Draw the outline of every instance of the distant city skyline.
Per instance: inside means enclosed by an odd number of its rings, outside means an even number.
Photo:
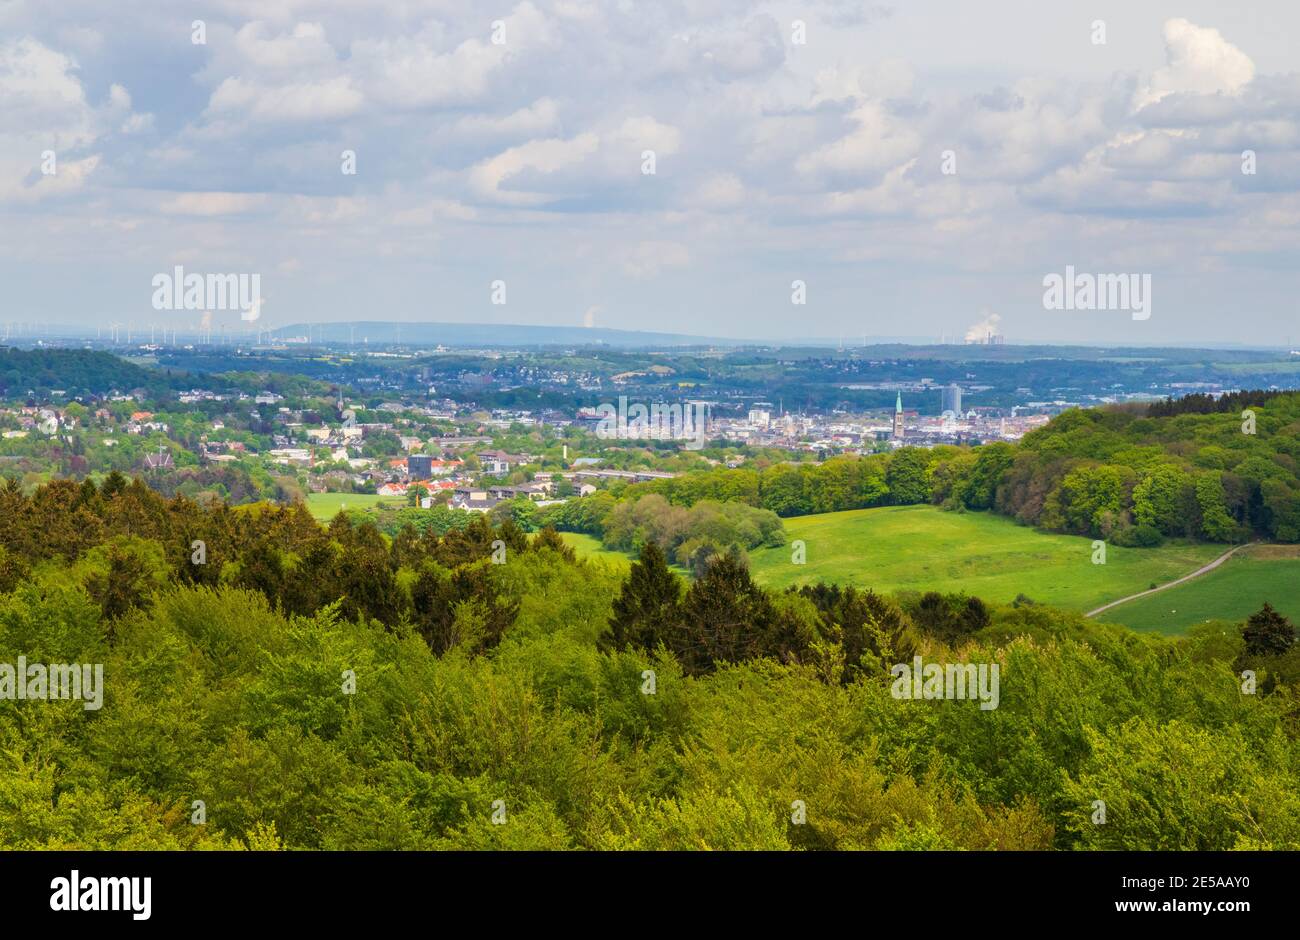
[[[509,0],[499,9],[445,2],[256,4],[240,0],[142,1],[121,9],[80,0],[52,5],[15,0],[0,9],[0,323],[197,330],[205,314],[216,333],[357,320],[606,328],[768,342],[997,336],[1012,344],[1288,346],[1300,340],[1300,64],[1297,4],[1096,0],[1085,7],[1015,0],[991,4],[806,2]],[[211,278],[257,278],[258,305],[187,309],[182,284],[170,285],[166,310],[155,301],[154,280],[179,268]]]

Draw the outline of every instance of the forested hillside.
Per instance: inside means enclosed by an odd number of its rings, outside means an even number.
[[[111,353],[90,350],[44,349],[25,350],[0,347],[0,398],[25,396],[33,392],[43,397],[53,390],[64,391],[68,401],[79,395],[104,395],[114,390],[123,392],[141,388],[157,393],[173,387],[171,376],[162,372],[151,372]]]
[[[739,555],[716,557],[689,583],[672,573],[652,541],[628,575],[575,559],[551,531],[528,537],[510,524],[388,536],[341,516],[324,529],[301,507],[202,508],[113,475],[104,485],[55,483],[25,497],[16,486],[0,489],[0,662],[103,663],[103,707],[0,696],[0,845],[6,848],[298,848],[879,849],[1300,848],[1300,748],[1296,739],[1298,659],[1293,626],[1264,610],[1248,624],[1206,623],[1179,641],[1140,636],[1027,602],[1001,607],[960,595],[885,596],[821,585],[775,594],[753,584]],[[928,661],[999,665],[999,701],[898,699],[889,667],[920,655]]]
[[[1015,445],[1001,442],[973,448],[904,448],[887,455],[833,458],[819,464],[778,463],[755,469],[720,469],[627,486],[620,498],[633,501],[654,493],[681,507],[705,501],[738,501],[785,517],[889,505],[933,503],[955,510],[992,510],[1046,530],[1104,538],[1125,546],[1153,545],[1170,536],[1229,543],[1256,538],[1300,542],[1300,393],[1246,393],[1229,399],[1230,411],[1210,399],[1153,406],[1154,417],[1131,408],[1068,410]],[[616,503],[608,497],[577,501],[549,509],[541,519],[561,529],[602,535]]]

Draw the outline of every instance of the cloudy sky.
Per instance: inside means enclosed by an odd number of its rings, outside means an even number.
[[[743,0],[356,0],[0,1],[0,321],[193,325],[196,314],[153,310],[151,278],[180,264],[193,273],[261,273],[264,324],[355,319],[584,325],[765,338],[961,335],[975,323],[992,323],[1012,341],[1300,343],[1300,5],[1291,0],[1232,2],[965,0],[750,2]],[[1124,311],[1044,310],[1044,276],[1070,266],[1081,272],[1150,274],[1151,318],[1137,321]],[[806,304],[791,304],[793,280],[806,283]],[[492,304],[492,281],[505,281],[505,304]],[[215,315],[239,329],[238,312]]]

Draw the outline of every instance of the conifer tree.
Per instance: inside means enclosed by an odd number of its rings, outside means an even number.
[[[619,596],[614,601],[609,633],[602,636],[601,645],[607,649],[624,649],[630,646],[650,650],[667,641],[675,631],[678,619],[681,594],[681,581],[669,568],[662,550],[652,541],[647,541],[642,548],[639,560],[633,564]]]
[[[1288,651],[1296,642],[1296,629],[1289,619],[1278,612],[1267,601],[1260,610],[1250,616],[1242,629],[1242,636],[1246,643],[1247,655],[1257,656],[1279,655]]]
[[[702,577],[693,583],[682,604],[681,624],[668,644],[688,673],[701,674],[712,670],[716,662],[738,662],[757,657],[780,654],[782,625],[781,619],[770,598],[752,579],[738,551],[734,550],[716,557]]]

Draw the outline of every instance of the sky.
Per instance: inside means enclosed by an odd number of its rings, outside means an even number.
[[[353,319],[587,326],[762,339],[904,337],[934,340],[997,332],[1013,343],[1297,345],[1300,334],[1300,5],[1291,0],[1232,2],[965,0],[746,2],[742,0],[386,0],[0,1],[0,322],[196,326],[199,311],[157,309],[154,277],[169,272],[260,276],[259,327]],[[1044,279],[1068,272],[1150,279],[1147,316],[1125,309],[1048,309]],[[251,328],[235,309],[209,311],[214,327]]]

